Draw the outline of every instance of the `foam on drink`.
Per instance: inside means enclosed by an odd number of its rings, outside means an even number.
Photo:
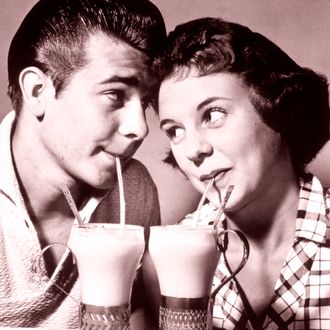
[[[220,255],[216,245],[216,230],[211,226],[199,226],[199,227],[179,225],[173,225],[169,226],[159,226],[151,227],[151,231],[149,245],[149,250],[156,269],[162,295],[167,296],[181,298],[193,298],[208,297],[211,291],[212,281],[218,262]]]
[[[81,299],[83,303],[98,306],[118,306],[130,303],[131,291],[136,271],[141,260],[144,250],[144,240],[143,227],[139,226],[127,225],[123,226],[118,224],[87,224],[82,227],[76,226],[73,230],[70,246],[76,258],[81,286]]]

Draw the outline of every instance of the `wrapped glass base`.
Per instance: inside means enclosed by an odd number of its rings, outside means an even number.
[[[95,306],[81,303],[80,314],[80,328],[78,329],[85,330],[129,330],[130,328],[129,324],[130,314],[130,306],[128,305],[106,307],[100,306]]]
[[[159,312],[159,330],[206,330],[211,329],[209,326],[210,319],[209,314],[209,298],[178,298],[162,296],[162,300]]]

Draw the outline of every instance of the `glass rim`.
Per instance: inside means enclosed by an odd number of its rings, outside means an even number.
[[[150,231],[160,231],[164,230],[164,231],[168,230],[168,231],[172,230],[187,231],[216,231],[216,229],[212,227],[214,226],[212,225],[200,225],[196,226],[192,225],[176,224],[172,224],[174,225],[164,225],[150,226]]]
[[[86,223],[82,225],[78,223],[74,223],[74,227],[79,230],[87,230],[85,231],[92,230],[97,230],[101,229],[110,230],[114,229],[115,230],[124,230],[139,231],[143,231],[144,227],[140,225],[129,224],[111,223]]]

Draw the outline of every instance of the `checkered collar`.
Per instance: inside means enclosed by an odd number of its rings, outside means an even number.
[[[312,177],[311,180],[304,181],[301,178],[300,183],[300,194],[297,215],[295,239],[298,241],[307,239],[319,243],[326,243],[327,216],[329,210],[324,200],[324,192],[320,182],[316,177]]]
[[[330,211],[330,202],[329,200],[330,190],[324,191],[318,179],[311,176],[306,180],[300,180],[300,191],[297,214],[295,241],[292,248],[291,248],[281,272],[280,276],[275,285],[275,293],[272,301],[266,312],[266,317],[262,328],[269,329],[287,328],[287,325],[296,313],[301,299],[304,294],[306,285],[311,269],[312,264],[319,245],[326,243],[327,227],[328,221],[327,217]],[[237,289],[235,281],[232,280],[221,289],[216,299],[221,308],[220,315],[223,313],[223,317],[233,326],[235,324],[251,330],[252,328]],[[224,275],[229,275],[225,263],[219,263],[216,274],[216,278],[221,281]],[[214,310],[217,315],[217,305]]]
[[[280,276],[275,285],[275,298],[268,310],[267,316],[264,325],[273,322],[278,326],[285,327],[295,315],[299,306],[300,301],[305,293],[307,282],[309,278],[313,261],[318,250],[318,245],[326,243],[326,237],[329,208],[327,201],[324,197],[324,191],[319,181],[316,177],[311,177],[311,179],[306,181],[300,180],[301,185],[297,216],[296,226],[295,241],[287,257],[284,268],[283,266]]]

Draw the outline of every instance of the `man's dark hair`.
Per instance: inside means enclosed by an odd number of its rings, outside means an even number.
[[[57,94],[65,87],[73,73],[85,65],[84,43],[92,33],[100,31],[119,40],[123,41],[146,54],[151,61],[160,51],[165,42],[166,32],[163,18],[157,7],[148,0],[40,0],[30,11],[23,20],[11,43],[8,56],[8,94],[15,110],[19,111],[22,105],[22,96],[19,85],[19,74],[25,67],[34,66],[40,69],[52,79]]]

